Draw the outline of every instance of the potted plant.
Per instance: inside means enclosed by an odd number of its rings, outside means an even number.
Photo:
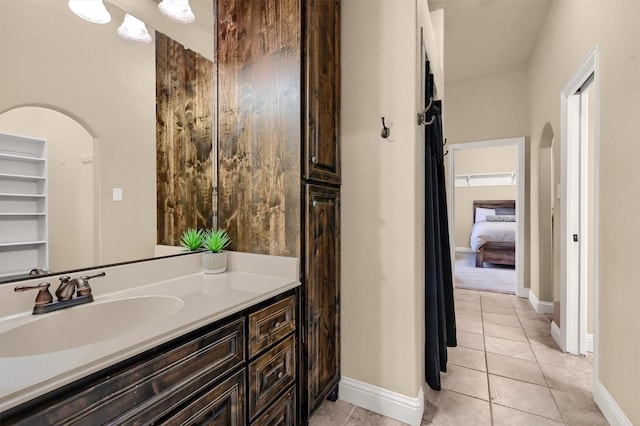
[[[206,250],[203,254],[202,263],[204,272],[208,274],[223,273],[227,268],[227,253],[224,249],[231,243],[230,238],[225,230],[219,229],[215,231],[205,231],[204,234],[203,246]]]
[[[201,249],[203,245],[205,235],[204,231],[200,229],[189,228],[184,231],[181,237],[180,244],[183,247],[188,251],[197,251]]]

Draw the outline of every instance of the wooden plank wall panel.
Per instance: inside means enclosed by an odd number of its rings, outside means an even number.
[[[213,228],[213,201],[212,190],[214,186],[213,147],[213,129],[214,63],[160,33],[156,32],[157,168],[157,204],[158,244],[178,245],[182,231],[189,227]]]
[[[300,206],[301,198],[300,171],[301,139],[301,13],[299,0],[218,0],[218,95],[219,193],[218,218],[220,227],[227,229],[233,241],[232,249],[242,251],[273,255],[300,256]]]

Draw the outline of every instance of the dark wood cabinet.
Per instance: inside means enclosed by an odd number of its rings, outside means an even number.
[[[292,290],[227,319],[207,326],[28,402],[0,414],[2,425],[143,425],[152,424],[183,425],[244,426],[255,418],[257,424],[281,424],[295,426],[298,422],[290,406],[298,403],[296,397],[299,352],[297,351],[298,331],[295,313],[299,310],[297,291]],[[249,324],[257,324],[267,318],[273,318],[279,326],[270,328],[268,342],[251,354]],[[281,423],[265,423],[266,419],[276,419]]]
[[[339,184],[341,180],[340,145],[339,146],[340,123],[340,0],[305,0],[304,4],[305,52],[306,111],[304,151],[304,178],[312,181]]]
[[[328,395],[334,400],[337,385],[340,378],[340,298],[339,294],[340,276],[340,193],[339,189],[307,184],[306,192],[307,204],[306,218],[305,273],[305,310],[306,324],[304,340],[307,358],[307,397],[310,414]]]
[[[325,397],[336,398],[340,372],[339,294],[340,282],[339,253],[340,240],[339,217],[341,170],[340,135],[340,0],[218,0],[217,44],[218,118],[217,136],[219,177],[218,226],[229,231],[235,250],[300,258],[305,301],[300,319],[303,329],[301,386],[298,397],[302,401],[298,415],[303,423]],[[263,321],[256,334],[269,341],[273,320]]]

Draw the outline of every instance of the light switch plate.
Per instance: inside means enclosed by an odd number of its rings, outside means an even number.
[[[113,201],[122,201],[123,199],[123,190],[120,188],[113,188]]]

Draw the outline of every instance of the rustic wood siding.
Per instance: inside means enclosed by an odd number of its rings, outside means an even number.
[[[301,196],[300,172],[301,142],[301,13],[299,0],[263,0],[259,1],[219,0],[217,15],[218,74],[219,214],[219,227],[227,229],[233,241],[232,248],[241,251],[274,255],[300,256]]]
[[[156,46],[157,184],[157,204],[158,244],[177,245],[184,230],[189,227],[212,228],[213,220],[214,154],[213,144],[214,102],[214,63],[160,33],[156,32]]]

